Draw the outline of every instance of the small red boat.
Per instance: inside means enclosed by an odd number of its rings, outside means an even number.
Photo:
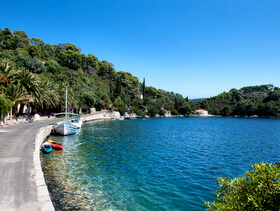
[[[63,145],[51,140],[48,140],[48,141],[51,145],[53,149],[63,150],[61,149],[63,149]]]

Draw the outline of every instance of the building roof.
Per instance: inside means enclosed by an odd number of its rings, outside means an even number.
[[[200,110],[196,110],[195,112],[207,112],[209,111],[202,109],[198,109]]]

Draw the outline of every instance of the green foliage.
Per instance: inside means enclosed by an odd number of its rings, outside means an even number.
[[[29,38],[27,34],[23,31],[14,31],[14,34],[7,28],[4,30],[0,29],[0,57],[1,63],[8,59],[14,71],[12,75],[7,74],[1,75],[1,93],[6,96],[10,97],[14,103],[22,102],[23,104],[26,100],[33,101],[32,106],[37,109],[45,113],[50,111],[54,112],[63,110],[64,99],[63,98],[66,85],[72,88],[71,93],[69,90],[69,107],[87,109],[94,106],[98,109],[105,108],[110,109],[114,106],[119,109],[121,113],[127,112],[127,107],[131,106],[131,112],[135,112],[139,115],[144,115],[147,111],[152,117],[159,113],[162,115],[162,109],[167,110],[176,109],[185,114],[189,114],[193,108],[188,103],[180,94],[157,89],[153,87],[146,87],[145,78],[141,84],[138,78],[130,73],[122,71],[118,72],[115,69],[113,64],[107,61],[99,61],[95,55],[91,54],[87,56],[81,53],[81,49],[70,43],[49,44],[36,37]],[[173,101],[177,100],[177,104]]]
[[[41,73],[46,71],[46,67],[45,66],[42,62],[43,61],[41,61],[35,57],[29,62],[29,68],[31,72],[36,73]]]
[[[29,54],[21,50],[17,50],[17,54],[18,53],[15,57],[15,62],[17,70],[18,69],[28,69],[31,62],[32,58]]]
[[[208,110],[209,109],[209,105],[207,100],[204,100],[200,102],[200,108],[203,109]]]
[[[2,33],[3,45],[4,49],[10,50],[8,49],[13,49],[14,43],[14,35],[10,30],[9,28],[5,28],[4,32],[3,30]]]
[[[232,179],[221,177],[218,178],[218,183],[220,187],[215,192],[216,196],[216,200],[213,202],[205,202],[206,207],[209,208],[206,210],[280,210],[280,171],[279,164],[271,164],[263,162],[264,163],[257,163],[251,166],[254,170],[247,171],[245,177],[240,177]]]
[[[14,36],[15,34],[14,41],[14,47],[15,49],[19,48],[26,49],[30,43],[30,40],[27,34],[23,31],[14,31]]]
[[[190,104],[186,102],[185,102],[178,108],[178,112],[181,114],[185,115],[186,114],[187,115],[191,114],[192,110]]]
[[[153,107],[150,107],[148,110],[147,114],[151,117],[155,117],[157,113],[158,115],[159,111],[159,110]]]
[[[12,107],[12,101],[0,95],[0,120],[3,121],[3,118],[8,114]]]
[[[214,97],[196,103],[199,107],[209,111],[209,113],[214,114],[226,116],[234,115],[241,116],[251,116],[256,115],[264,117],[270,116],[275,117],[280,117],[280,92],[278,87],[274,87],[271,83],[270,85],[252,86],[244,87],[238,90],[236,89],[232,89],[228,92],[224,92]]]
[[[81,96],[81,99],[83,103],[86,107],[88,109],[94,107],[94,103],[95,104],[97,100],[95,94],[92,92],[91,92],[86,91],[82,92],[80,96]]]
[[[228,116],[232,113],[231,108],[229,105],[225,105],[221,112],[221,115],[224,116]]]
[[[163,110],[161,108],[158,113],[160,116],[164,116],[165,114]]]
[[[178,112],[175,108],[171,110],[171,115],[178,115]]]
[[[118,109],[121,114],[125,114],[123,113],[127,112],[127,110],[126,106],[120,97],[119,97],[115,99],[113,103],[113,106]]]
[[[117,76],[117,74],[112,64],[106,61],[100,61],[102,62],[98,62],[98,63],[100,67],[98,73],[99,76],[112,79],[115,80],[116,80]]]
[[[40,38],[33,37],[31,40],[31,44],[35,45],[36,46],[40,49],[44,49],[43,48],[45,44]]]
[[[51,73],[54,74],[59,73],[61,69],[61,66],[54,60],[49,60],[45,63],[46,71]]]
[[[29,45],[27,49],[29,53],[29,54],[31,57],[35,57],[40,58],[41,56],[41,52],[39,48],[35,45]]]

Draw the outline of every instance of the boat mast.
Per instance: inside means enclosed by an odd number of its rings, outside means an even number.
[[[65,105],[66,103],[65,108],[65,124],[67,121],[67,92],[68,90],[66,85],[66,96]]]

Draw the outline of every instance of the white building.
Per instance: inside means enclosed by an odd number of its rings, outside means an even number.
[[[198,109],[200,110],[195,110],[195,114],[199,116],[208,116],[208,111],[203,109]]]

